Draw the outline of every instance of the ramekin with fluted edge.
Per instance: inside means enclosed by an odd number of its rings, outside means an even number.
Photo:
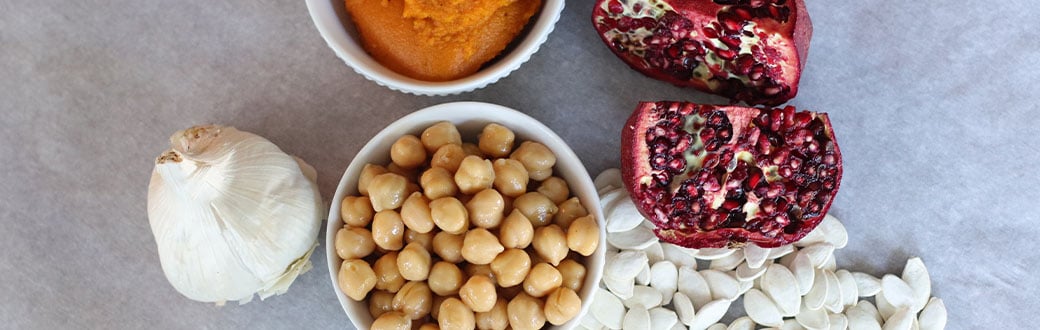
[[[546,145],[555,155],[557,159],[553,174],[566,180],[572,194],[578,197],[584,207],[596,218],[599,225],[599,244],[594,253],[584,259],[583,264],[586,268],[586,275],[582,288],[578,294],[582,301],[581,311],[575,318],[564,324],[550,329],[575,329],[581,318],[588,312],[591,299],[601,279],[606,255],[605,225],[598,195],[593,182],[580,159],[557,134],[537,120],[518,111],[498,105],[476,102],[456,102],[437,105],[414,112],[390,124],[370,140],[355,156],[349,165],[339,183],[331,203],[327,225],[326,246],[330,278],[336,295],[342,307],[355,327],[359,329],[368,329],[373,321],[366,301],[358,302],[345,295],[338,286],[338,271],[343,260],[336,254],[335,237],[338,230],[344,226],[340,213],[341,202],[345,196],[358,195],[357,184],[362,169],[367,163],[386,164],[390,162],[389,151],[391,146],[397,139],[406,134],[420,135],[424,129],[440,121],[449,121],[456,125],[464,141],[475,141],[484,126],[490,123],[498,123],[511,129],[516,134],[516,141],[536,141]]]
[[[496,82],[516,70],[532,56],[548,38],[560,16],[564,7],[565,0],[544,0],[542,8],[525,29],[506,49],[506,53],[501,54],[477,72],[469,76],[451,81],[435,82],[419,80],[395,72],[384,66],[374,59],[362,48],[359,35],[345,8],[343,0],[306,0],[308,10],[319,32],[328,45],[344,62],[366,78],[380,85],[399,91],[419,95],[449,95],[472,91]]]

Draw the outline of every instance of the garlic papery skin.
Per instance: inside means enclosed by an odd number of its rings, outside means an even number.
[[[317,237],[322,220],[322,202],[317,188],[314,169],[302,161],[285,153],[270,141],[254,134],[216,125],[195,126],[176,133],[170,139],[172,148],[158,157],[150,180],[148,196],[148,215],[164,273],[176,290],[190,299],[222,305],[226,301],[249,302],[256,293],[261,299],[286,292],[296,277],[311,268],[309,256],[317,245]]]

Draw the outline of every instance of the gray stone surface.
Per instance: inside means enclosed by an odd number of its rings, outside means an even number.
[[[0,0],[0,275],[0,328],[217,328],[326,329],[350,327],[331,290],[322,246],[312,257],[316,268],[299,279],[287,294],[260,302],[218,308],[184,299],[164,280],[145,211],[146,189],[154,157],[166,148],[168,134],[197,123],[219,122],[262,135],[312,164],[319,172],[321,193],[328,198],[355,152],[384,125],[421,107],[457,100],[485,101],[516,108],[540,119],[570,143],[592,174],[618,165],[619,131],[637,101],[668,99],[721,103],[725,100],[648,79],[619,62],[597,38],[589,22],[591,1],[571,1],[546,45],[516,73],[483,90],[450,97],[424,97],[398,93],[369,82],[343,64],[324,43],[310,20],[303,1],[50,1]],[[845,222],[850,234],[850,245],[838,253],[840,267],[876,274],[900,272],[907,257],[921,256],[931,271],[934,294],[946,300],[951,329],[1031,328],[1038,324],[1040,277],[1032,272],[1040,266],[1040,181],[1037,177],[1040,76],[1040,8],[1028,1],[807,1],[816,31],[795,106],[830,113],[844,155],[845,176],[832,212]]]

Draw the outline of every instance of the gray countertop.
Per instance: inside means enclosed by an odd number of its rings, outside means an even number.
[[[167,148],[170,133],[198,123],[220,123],[261,134],[318,169],[321,193],[327,201],[352,157],[370,137],[393,120],[426,106],[457,100],[492,102],[521,110],[544,122],[570,143],[592,174],[619,164],[619,131],[638,100],[726,101],[644,77],[618,61],[596,37],[589,20],[591,1],[571,1],[546,45],[516,72],[486,89],[449,97],[414,96],[395,92],[368,81],[343,64],[324,43],[310,19],[303,1],[50,1],[0,0],[0,255],[1,328],[350,328],[331,289],[323,246],[311,257],[316,268],[298,279],[288,294],[240,306],[234,303],[220,308],[183,299],[166,281],[160,267],[145,208],[147,185],[155,156]],[[1040,267],[1040,181],[1036,167],[1040,160],[1040,109],[1035,100],[1040,91],[1040,7],[1029,1],[806,1],[816,29],[798,97],[789,104],[830,114],[844,156],[845,176],[831,212],[842,219],[851,236],[848,247],[838,252],[838,266],[879,275],[900,272],[907,257],[920,256],[930,269],[934,295],[945,299],[952,329],[1034,328],[1040,321],[1040,277],[1029,272]]]

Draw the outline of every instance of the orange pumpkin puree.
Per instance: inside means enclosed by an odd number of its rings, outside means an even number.
[[[478,71],[482,65],[495,57],[521,32],[528,21],[541,7],[541,0],[345,0],[347,10],[361,35],[363,47],[378,61],[392,70],[413,78],[430,81],[445,81],[464,77]]]

